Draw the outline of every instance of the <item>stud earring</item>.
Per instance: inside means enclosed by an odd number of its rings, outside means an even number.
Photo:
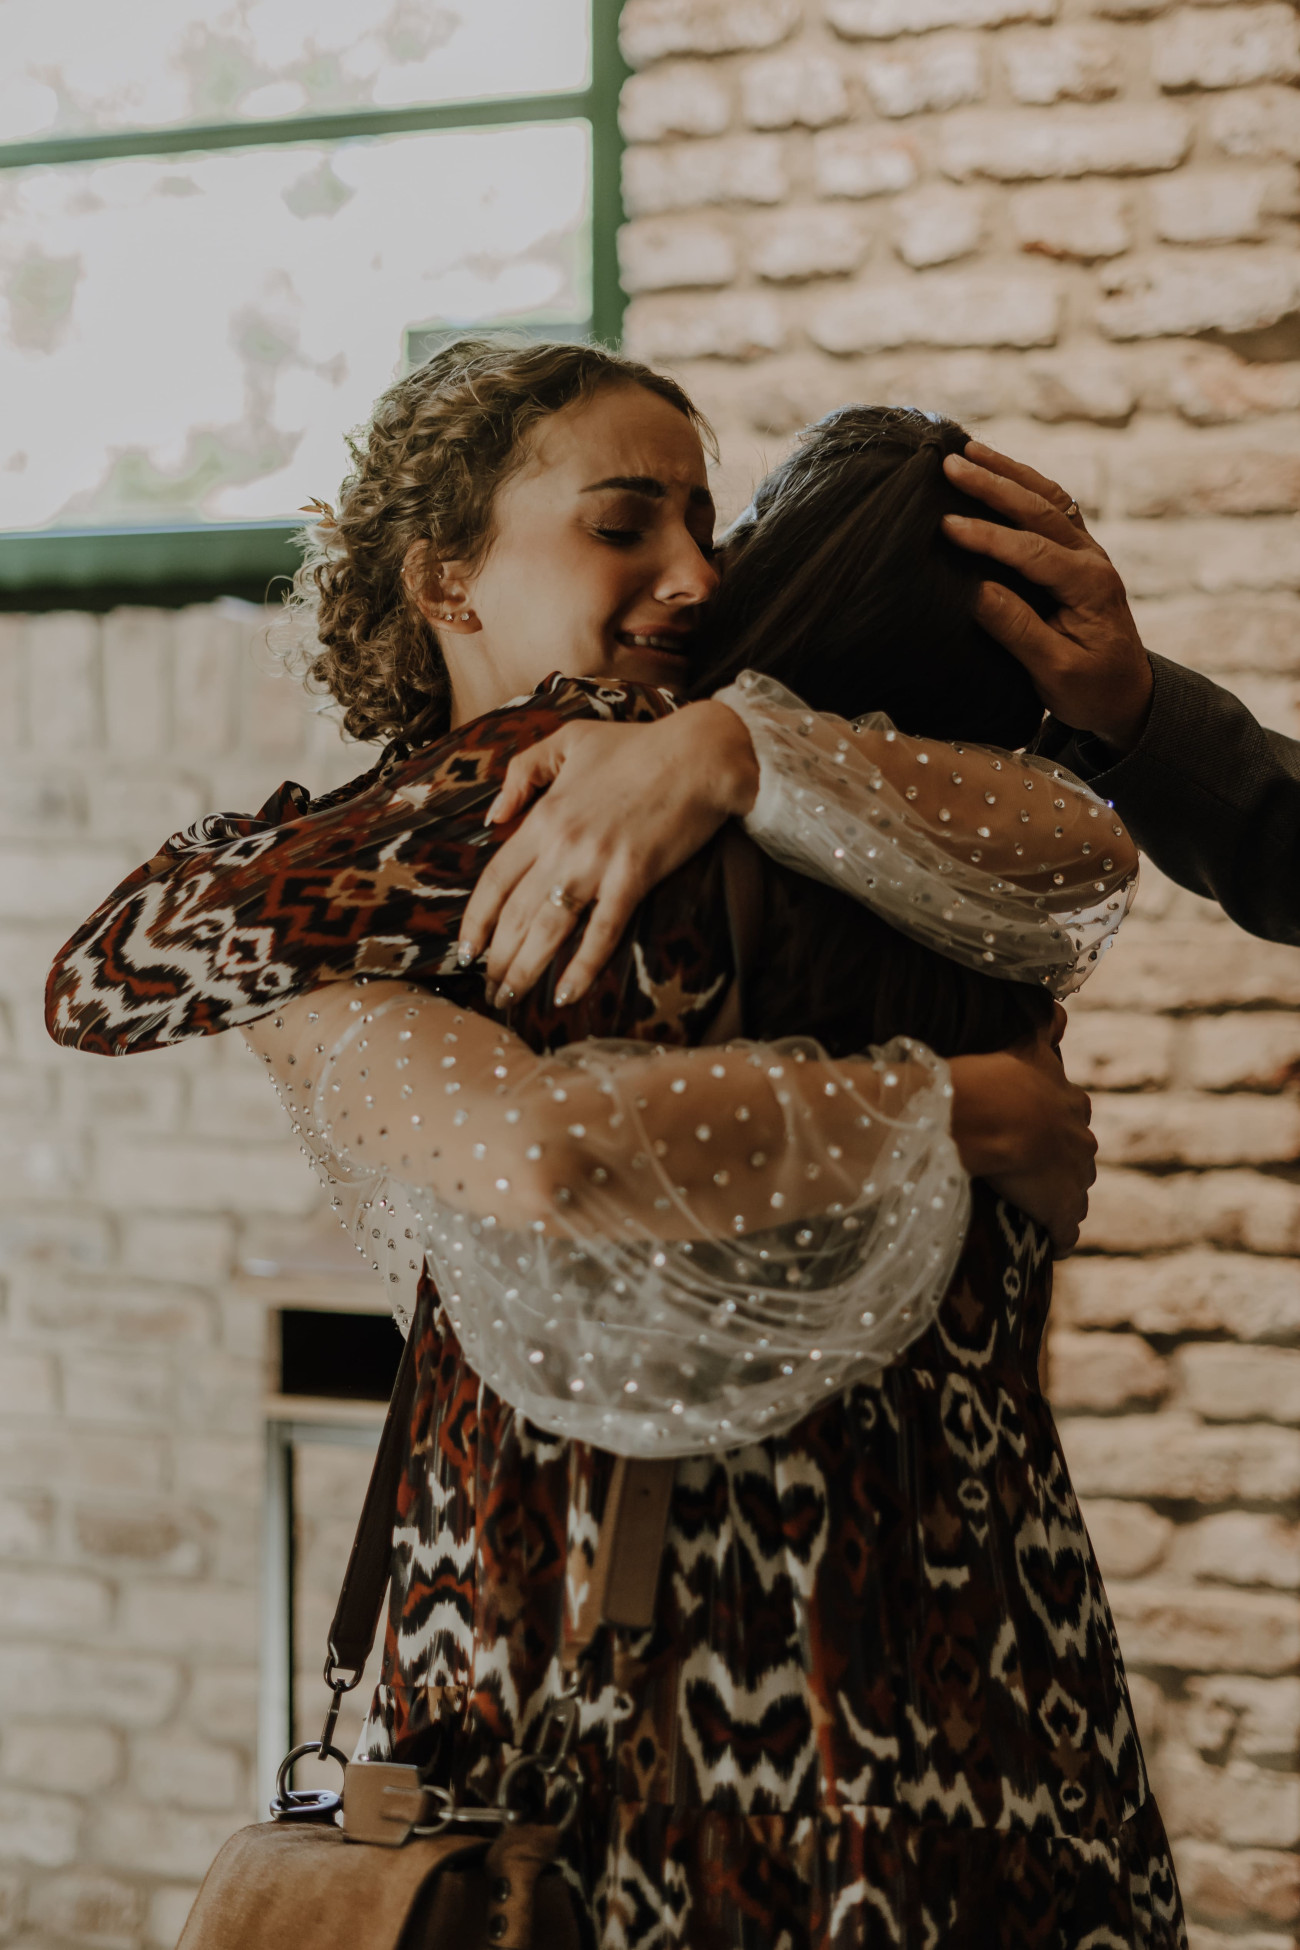
[[[462,612],[460,620],[467,622],[470,620],[470,612]]]

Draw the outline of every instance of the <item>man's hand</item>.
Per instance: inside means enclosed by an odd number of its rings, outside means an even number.
[[[691,704],[651,726],[576,721],[514,757],[487,819],[500,825],[517,817],[539,791],[544,795],[483,871],[466,910],[459,953],[463,963],[476,959],[488,939],[488,993],[510,1001],[528,992],[588,908],[592,909],[577,951],[564,973],[555,999],[562,1004],[578,1000],[605,963],[642,897],[711,839],[728,817],[748,812],[758,792],[758,768],[749,731],[729,707],[709,700]]]
[[[972,440],[964,457],[950,454],[943,465],[953,485],[1017,522],[1016,529],[956,515],[945,517],[944,530],[951,542],[1007,565],[1051,592],[1060,606],[1052,621],[1044,621],[1016,593],[993,581],[981,585],[975,613],[982,626],[1026,667],[1044,703],[1062,722],[1078,730],[1093,732],[1121,752],[1131,750],[1141,735],[1150,707],[1154,679],[1120,578],[1102,547],[1091,537],[1066,491],[1034,470]]]
[[[1066,1013],[1058,1006],[1052,1024],[1036,1038],[997,1054],[954,1058],[950,1065],[954,1094],[952,1132],[964,1167],[1047,1228],[1058,1258],[1074,1250],[1088,1207],[1088,1192],[1096,1177],[1096,1141],[1090,1129],[1091,1103],[1086,1093],[1068,1081],[1058,1049]]]

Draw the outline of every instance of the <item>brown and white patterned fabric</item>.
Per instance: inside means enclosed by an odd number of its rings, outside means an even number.
[[[829,1401],[782,1439],[678,1463],[655,1628],[602,1645],[583,1711],[578,1763],[586,1794],[563,1859],[593,1943],[612,1950],[927,1950],[931,1947],[1186,1950],[1169,1844],[1147,1784],[1112,1619],[1036,1370],[1051,1289],[1048,1240],[1022,1216],[977,1186],[976,1215],[961,1264],[934,1326],[876,1381]],[[486,1796],[562,1683],[558,1655],[568,1586],[590,1558],[610,1464],[604,1453],[542,1435],[477,1380],[426,1288],[416,1317],[419,1381],[398,1515],[383,1673],[362,1743],[368,1756],[425,1762],[466,1796]]]

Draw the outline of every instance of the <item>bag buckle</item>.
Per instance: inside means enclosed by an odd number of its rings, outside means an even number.
[[[294,1747],[284,1758],[277,1773],[276,1788],[270,1804],[271,1818],[276,1821],[309,1822],[335,1825],[344,1799],[335,1792],[324,1790],[294,1790],[289,1785],[291,1771],[297,1761],[310,1755],[335,1760],[343,1768],[346,1782],[347,1757],[332,1744],[343,1695],[358,1683],[361,1673],[346,1679],[333,1678],[332,1659],[326,1666],[326,1678],[333,1691],[320,1738]]]

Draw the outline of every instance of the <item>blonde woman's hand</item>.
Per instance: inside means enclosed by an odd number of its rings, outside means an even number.
[[[507,824],[533,805],[484,870],[466,910],[459,952],[462,965],[478,958],[486,945],[489,994],[509,1001],[527,993],[586,914],[579,946],[560,980],[557,1002],[577,1001],[606,962],[642,898],[710,839],[729,816],[747,813],[758,792],[758,768],[749,731],[730,708],[710,700],[694,703],[649,726],[576,720],[512,759],[488,823]]]
[[[1097,1142],[1090,1128],[1091,1104],[1086,1092],[1069,1082],[1059,1053],[1066,1012],[1057,1004],[1051,1023],[1037,1036],[1000,1053],[951,1059],[950,1070],[954,1089],[952,1133],[963,1164],[972,1177],[984,1178],[994,1189],[1045,1227],[1051,1235],[1056,1258],[1074,1251],[1088,1208],[1088,1193],[1096,1178]]]

